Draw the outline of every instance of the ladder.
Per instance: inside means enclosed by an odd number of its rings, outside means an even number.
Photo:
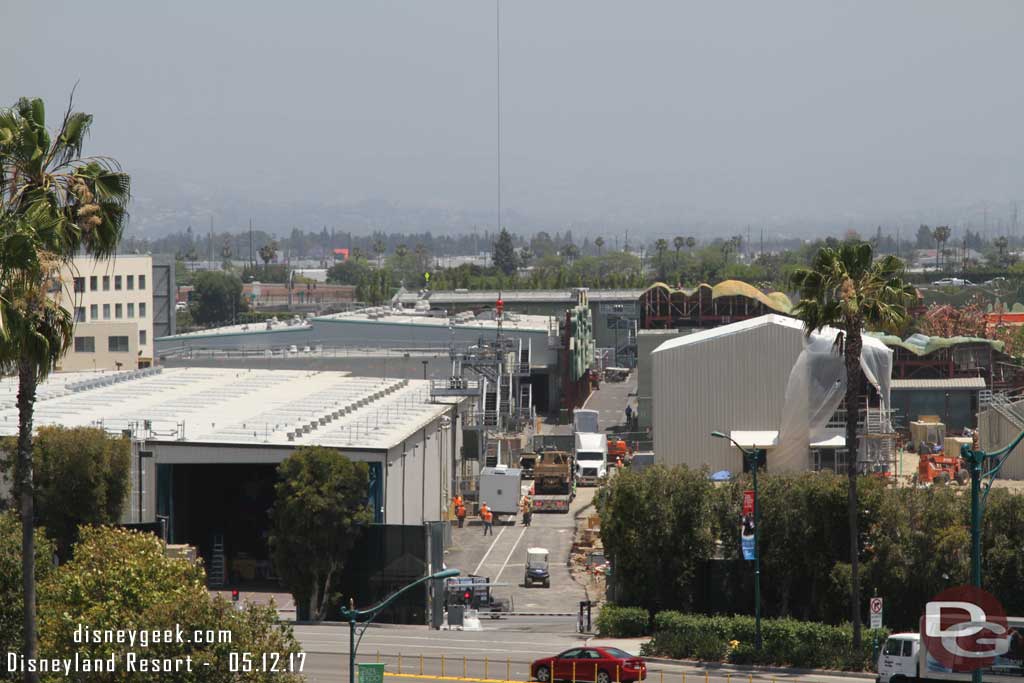
[[[224,549],[224,538],[222,533],[216,533],[213,538],[212,549],[210,561],[210,568],[208,574],[208,582],[211,587],[217,587],[224,586],[226,582],[226,561]]]

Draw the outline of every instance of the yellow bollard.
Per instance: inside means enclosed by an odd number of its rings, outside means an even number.
[[[664,683],[664,671],[661,671],[660,674],[660,683]]]
[[[376,663],[380,663],[380,652],[379,649],[376,653]]]
[[[424,659],[422,653],[419,658],[419,674],[422,675],[424,674]]]
[[[465,655],[463,658],[463,678],[467,678],[467,660]]]
[[[727,683],[731,683],[731,674],[728,674],[727,677]]]
[[[684,670],[682,673],[682,683],[686,683],[686,673]]]
[[[748,683],[752,683],[752,674],[751,674],[749,675],[748,676]]]
[[[573,661],[572,670],[572,683],[576,683],[576,665],[575,661]],[[595,680],[596,682],[596,677]]]
[[[616,683],[620,683],[621,679],[620,676],[620,667],[617,663],[616,668]],[[596,680],[596,675],[595,677],[595,682]]]
[[[596,683],[598,675],[598,666],[595,662],[595,672],[594,679],[595,683]]]
[[[705,683],[709,683],[709,675],[708,671],[705,671]]]

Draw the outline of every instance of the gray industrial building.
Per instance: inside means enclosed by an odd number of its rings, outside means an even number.
[[[370,478],[368,496],[376,524],[397,527],[421,527],[448,519],[448,505],[462,478],[462,399],[431,400],[428,381],[401,379],[359,378],[340,372],[156,367],[138,371],[54,374],[40,386],[35,415],[36,426],[96,427],[131,439],[130,491],[123,521],[143,524],[166,519],[169,541],[197,546],[207,562],[214,585],[225,578],[216,568],[269,566],[266,542],[277,465],[300,446],[321,446],[339,451],[352,460],[368,463]],[[16,379],[0,380],[1,436],[17,432]]]
[[[772,451],[778,444],[786,400],[786,391],[792,369],[804,347],[805,331],[800,321],[784,316],[771,314],[715,328],[699,331],[664,342],[652,353],[653,423],[654,450],[658,462],[668,465],[707,466],[713,470],[742,471],[742,454],[729,441],[710,437],[712,431],[724,431],[745,447],[755,446],[767,449],[767,468],[772,470]],[[839,466],[834,451],[846,447],[841,431],[828,439],[807,445],[807,457],[797,459],[809,469]],[[866,336],[863,344],[885,350],[884,344]],[[823,450],[831,451],[828,458],[820,457]]]
[[[637,334],[637,424],[641,432],[652,426],[653,402],[653,359],[652,355],[655,349],[665,342],[690,332],[670,329],[664,330],[656,330],[639,330]]]
[[[553,316],[564,316],[566,309],[574,306],[577,300],[576,290],[568,288],[555,290],[473,291],[464,290],[446,291],[400,292],[395,298],[395,302],[407,307],[426,302],[432,311],[446,311],[450,314],[493,308],[500,295],[506,310],[530,315]],[[614,349],[610,365],[634,367],[636,363],[636,336],[640,318],[640,298],[644,291],[640,289],[588,289],[587,295],[592,315],[595,342],[598,349]]]

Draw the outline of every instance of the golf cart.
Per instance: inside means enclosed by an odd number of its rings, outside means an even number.
[[[550,579],[548,561],[549,554],[547,549],[534,547],[527,550],[527,558],[524,582],[524,587],[529,587],[536,583],[541,583],[545,588],[550,587]]]

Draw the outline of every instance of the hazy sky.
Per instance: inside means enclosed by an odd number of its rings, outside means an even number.
[[[549,220],[659,221],[714,215],[740,220],[835,217],[1019,199],[1024,160],[1024,84],[1024,5],[1019,1],[719,1],[501,0],[503,207]],[[112,155],[140,174],[139,197],[193,180],[205,192],[228,191],[254,200],[336,202],[382,199],[413,205],[487,210],[494,206],[496,153],[495,0],[324,1],[0,2],[4,39],[0,45],[0,103],[12,103],[19,95],[42,95],[54,120],[77,79],[76,106],[97,116],[88,150]],[[157,177],[168,187],[147,187]]]

